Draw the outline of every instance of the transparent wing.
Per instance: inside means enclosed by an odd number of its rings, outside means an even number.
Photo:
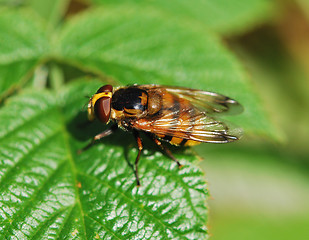
[[[217,113],[240,114],[243,110],[243,106],[236,101],[226,96],[212,92],[205,91],[187,88],[156,85],[142,85],[139,87],[150,88],[160,88],[165,90],[170,93],[174,94],[181,98],[188,100],[193,105],[201,111],[210,114]]]
[[[207,116],[206,113],[199,111],[199,109],[192,107],[191,109],[182,111],[183,110],[179,110],[176,114],[175,111],[167,113],[160,117],[156,119],[140,119],[134,122],[133,127],[136,129],[152,133],[158,135],[162,135],[175,137],[190,140],[201,142],[223,143],[230,142],[234,141],[239,139],[242,134],[242,130],[241,129],[229,126],[227,123],[217,120],[215,118]],[[176,118],[173,116],[179,116]]]

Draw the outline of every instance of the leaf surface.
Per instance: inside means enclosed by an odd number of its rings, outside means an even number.
[[[98,143],[78,156],[77,150],[85,145],[93,135],[105,128],[101,124],[95,123],[86,127],[83,123],[87,119],[81,110],[86,100],[84,96],[92,93],[100,83],[83,81],[74,83],[57,95],[48,91],[36,92],[30,90],[10,99],[0,111],[0,118],[4,119],[0,127],[0,214],[1,218],[0,238],[7,238],[11,237],[45,239],[49,238],[78,239],[143,239],[147,238],[184,239],[203,239],[207,238],[205,201],[207,194],[207,188],[202,173],[194,163],[196,159],[193,155],[176,152],[175,156],[185,165],[182,169],[178,169],[177,165],[159,152],[150,144],[142,156],[139,170],[142,186],[136,187],[135,177],[130,165],[135,159],[137,153],[133,137],[127,133],[120,131]]]
[[[142,11],[148,7],[152,7],[161,11],[170,18],[173,17],[184,23],[190,21],[194,24],[201,24],[205,27],[221,34],[228,35],[238,34],[247,31],[256,26],[268,20],[273,17],[276,3],[272,1],[264,0],[215,0],[217,1],[209,0],[193,0],[189,1],[185,0],[172,0],[168,1],[162,0],[151,1],[129,0],[116,1],[110,0],[91,0],[96,3],[106,5],[113,5],[128,4],[128,6],[140,7]]]
[[[11,90],[21,85],[25,81],[28,76],[27,75],[49,50],[47,37],[40,19],[34,16],[33,12],[29,11],[15,11],[4,8],[0,10],[0,88],[0,99]]]
[[[56,26],[56,25],[60,23],[60,22],[64,16],[66,11],[69,4],[69,0],[47,0],[43,1],[39,0],[27,0],[28,4],[32,9],[36,11],[36,13],[46,20],[47,24],[47,29],[49,30]]]

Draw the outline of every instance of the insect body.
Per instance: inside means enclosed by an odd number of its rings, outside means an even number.
[[[139,133],[144,132],[173,160],[180,166],[181,165],[168,149],[161,142],[162,140],[169,142],[174,145],[193,146],[202,142],[225,143],[238,140],[241,133],[238,129],[230,129],[224,122],[217,120],[213,117],[218,113],[231,112],[237,113],[242,111],[242,107],[239,103],[232,99],[222,95],[214,93],[186,88],[179,88],[156,85],[134,85],[115,89],[110,85],[104,85],[90,99],[88,105],[88,119],[92,120],[97,117],[102,122],[107,124],[110,120],[115,123],[111,128],[95,136],[90,144],[83,149],[87,148],[97,140],[109,135],[119,128],[128,131],[132,131],[136,139],[139,151],[135,163],[135,173],[138,186],[140,183],[138,173],[138,163],[143,146]]]

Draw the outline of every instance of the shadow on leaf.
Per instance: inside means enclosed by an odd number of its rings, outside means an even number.
[[[76,139],[81,142],[85,142],[85,146],[89,143],[94,136],[111,127],[113,123],[106,125],[98,121],[97,119],[91,122],[87,119],[87,115],[85,111],[79,113],[67,124],[67,128],[70,134]],[[125,159],[130,167],[133,169],[133,164],[135,160],[128,156],[131,148],[137,148],[137,145],[132,133],[121,129],[118,129],[112,134],[97,141],[91,146],[89,148],[93,147],[99,144],[103,144],[108,143],[108,145],[123,146],[123,148]],[[144,150],[148,151],[147,153],[143,152],[142,156],[146,154],[151,155],[155,154],[155,152],[159,151],[166,155],[146,134],[141,134],[143,142]],[[177,147],[165,142],[162,143],[173,152],[171,153],[183,153],[188,148],[184,147]],[[87,151],[88,149],[84,150]]]

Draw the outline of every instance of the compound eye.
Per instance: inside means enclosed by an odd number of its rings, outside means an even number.
[[[101,87],[101,89],[100,87],[96,93],[108,92],[112,92],[113,91],[113,87],[110,85],[105,85]]]
[[[95,113],[98,119],[104,123],[108,123],[110,118],[111,108],[111,98],[109,97],[101,97],[101,98],[97,100],[94,107]],[[109,86],[111,85],[107,85],[105,86]]]

